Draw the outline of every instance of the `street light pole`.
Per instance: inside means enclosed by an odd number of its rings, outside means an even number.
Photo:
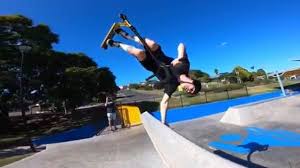
[[[287,96],[286,95],[282,82],[278,73],[278,71],[275,71],[276,73],[277,78],[281,89],[282,93],[283,96]]]
[[[35,152],[36,152],[36,150],[33,144],[31,139],[31,135],[28,130],[27,120],[26,115],[24,108],[24,102],[23,85],[23,68],[24,56],[24,52],[28,51],[32,48],[30,46],[20,45],[19,44],[19,48],[21,55],[20,72],[20,100],[21,110],[23,121],[24,127],[27,132],[28,140],[28,142],[32,151]]]
[[[19,88],[20,86],[20,99],[21,111],[23,119],[24,126],[26,126],[27,125],[26,116],[24,109],[24,100],[23,96],[24,98],[23,91],[23,64],[24,56],[24,52],[20,47],[21,56],[20,71]]]

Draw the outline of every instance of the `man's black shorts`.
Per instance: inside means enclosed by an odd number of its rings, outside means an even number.
[[[157,65],[157,64],[151,55],[147,50],[146,52],[146,56],[145,60],[139,62],[143,65],[143,67],[146,69],[154,73],[154,74],[158,71],[159,65]],[[155,57],[160,61],[167,65],[170,65],[171,63],[174,59],[165,55],[161,49],[160,45],[159,48],[155,51],[152,52]]]

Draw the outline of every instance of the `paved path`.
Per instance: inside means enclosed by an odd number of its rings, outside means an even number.
[[[78,168],[131,168],[135,167],[140,168],[160,168],[164,167],[162,162],[159,156],[155,150],[143,126],[139,126],[113,133],[82,140],[69,142],[65,143],[48,145],[46,150],[43,151],[25,159],[4,167],[7,168]]]

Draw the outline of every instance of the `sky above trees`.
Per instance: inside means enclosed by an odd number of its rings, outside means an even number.
[[[99,46],[101,42],[112,23],[118,21],[118,14],[122,12],[126,13],[131,21],[137,28],[142,35],[150,38],[160,43],[166,54],[173,57],[177,55],[177,46],[179,42],[185,42],[191,62],[191,69],[198,69],[213,75],[216,67],[220,73],[231,71],[235,66],[239,65],[248,69],[253,66],[257,69],[263,68],[267,71],[282,70],[299,67],[299,63],[290,60],[300,57],[300,24],[299,20],[300,16],[300,2],[296,0],[283,1],[279,0],[255,0],[249,1],[229,0],[192,0],[164,1],[154,0],[150,2],[125,0],[121,1],[108,1],[86,0],[70,1],[48,0],[29,0],[25,1],[13,0],[2,0],[0,6],[0,15],[21,14],[33,19],[34,23],[44,23],[49,26],[53,32],[59,35],[60,42],[54,46],[55,50],[70,52],[82,52],[89,56],[101,67],[109,67],[117,78],[116,80],[119,85],[142,81],[150,74],[133,58],[118,49],[103,50]]]

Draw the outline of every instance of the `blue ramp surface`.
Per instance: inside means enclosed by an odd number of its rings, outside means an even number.
[[[95,135],[102,129],[106,126],[106,123],[102,121],[103,122],[101,122],[97,124],[90,124],[83,126],[79,128],[73,129],[61,133],[53,134],[55,135],[45,136],[41,137],[34,140],[33,139],[33,144],[38,146],[44,144],[49,144],[63,142],[77,140],[87,138],[89,138]]]
[[[279,97],[281,96],[281,91],[276,91],[274,92],[273,92],[262,94],[251,96],[234,99],[204,104],[190,106],[188,107],[172,109],[168,111],[166,119],[168,123],[172,123],[187,120],[198,118],[210,115],[219,113],[224,112],[230,107],[249,103]],[[152,115],[159,120],[160,120],[160,112],[153,112]]]

